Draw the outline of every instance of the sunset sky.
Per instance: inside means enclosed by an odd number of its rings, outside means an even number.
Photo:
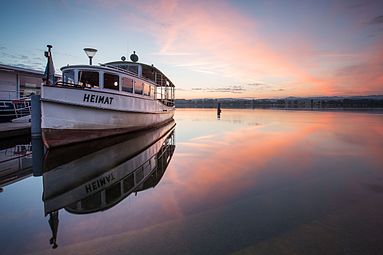
[[[53,58],[56,69],[68,64],[85,64],[89,62],[82,48],[93,47],[99,50],[92,62],[101,63],[119,60],[122,55],[129,56],[134,49],[143,63],[153,64],[165,73],[175,84],[177,98],[227,98],[231,97],[250,98],[274,98],[290,96],[370,95],[383,93],[383,1],[358,0],[328,1],[153,1],[100,0],[21,1],[3,1],[0,11],[1,30],[0,47],[0,63],[44,70],[46,59],[42,56],[47,44],[53,44]]]

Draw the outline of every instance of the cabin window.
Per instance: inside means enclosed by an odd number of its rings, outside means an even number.
[[[135,184],[134,180],[134,176],[132,172],[131,174],[130,174],[124,179],[123,184],[124,193],[128,192],[129,191],[134,188],[134,184]]]
[[[99,87],[99,74],[98,72],[90,71],[79,71],[78,74],[78,83],[80,86],[89,87]]]
[[[129,65],[128,68],[129,71],[134,73],[137,74],[138,74],[138,66],[136,65]]]
[[[148,161],[146,162],[145,162],[143,166],[143,170],[145,175],[149,175],[149,174],[151,170],[150,162]]]
[[[75,75],[74,70],[66,70],[68,71],[64,71],[62,77],[64,85],[74,85],[75,82],[73,81],[75,80],[74,77]]]
[[[89,210],[93,210],[98,208],[100,207],[102,202],[101,199],[101,193],[100,191],[88,197],[81,201],[81,205],[83,209]]]
[[[150,94],[150,86],[148,84],[144,84],[143,87],[143,93],[145,96],[149,96]]]
[[[112,74],[108,73],[104,73],[104,88],[108,89],[119,90],[119,76],[117,75]]]
[[[134,80],[132,78],[124,77],[122,79],[122,91],[133,93],[133,86]]]
[[[65,207],[66,208],[68,208],[74,210],[78,210],[78,202],[75,202]]]
[[[164,99],[164,90],[163,92],[164,88],[162,87],[156,87],[156,99]]]
[[[136,181],[136,183],[138,183],[143,180],[144,176],[144,172],[142,166],[140,168],[135,171]]]
[[[137,82],[134,87],[135,94],[139,94],[142,95],[143,89],[143,87],[144,83],[138,82]]]
[[[121,69],[128,70],[128,66],[123,64],[119,65],[114,65],[118,68]]]
[[[113,202],[117,200],[121,195],[120,181],[105,190],[105,196],[107,205],[108,204]]]
[[[118,65],[117,67],[128,71],[131,72],[136,73],[134,74],[138,74],[138,66],[136,65],[128,65],[124,64],[122,65]]]

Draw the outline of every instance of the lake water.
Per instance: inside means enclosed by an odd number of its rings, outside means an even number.
[[[0,171],[2,191],[0,195],[0,254],[303,254],[383,254],[383,115],[373,113],[263,110],[224,110],[218,120],[215,109],[178,109],[175,118],[176,125],[173,131],[172,123],[158,129],[126,136],[74,146],[50,152],[42,160],[39,156],[39,143],[33,140],[33,158],[28,139],[6,144],[2,144]]]

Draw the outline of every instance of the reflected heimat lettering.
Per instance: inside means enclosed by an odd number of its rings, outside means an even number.
[[[83,102],[99,103],[106,104],[112,104],[114,98],[112,97],[102,96],[93,94],[89,94],[85,93],[83,98]]]
[[[110,174],[102,177],[86,185],[85,186],[86,193],[89,193],[94,191],[102,187],[107,184],[108,184],[112,181],[116,179],[115,178],[113,175],[113,173]]]

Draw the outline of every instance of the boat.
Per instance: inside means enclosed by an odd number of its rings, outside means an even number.
[[[45,216],[63,208],[70,213],[79,214],[84,214],[107,210],[122,201],[133,192],[139,192],[147,189],[156,186],[163,175],[171,159],[175,149],[175,143],[174,134],[175,122],[173,121],[159,127],[121,135],[59,148],[48,151],[44,161],[43,180],[43,196]]]
[[[48,223],[51,229],[52,235],[49,241],[54,249],[58,247],[57,241],[58,237],[59,211],[63,209],[72,214],[89,214],[107,210],[117,205],[133,193],[138,193],[156,186],[163,176],[170,162],[175,150],[174,128],[175,124],[174,120],[163,126],[92,141],[56,148],[47,152],[44,162],[43,171],[43,199],[45,216],[49,215]]]
[[[70,65],[62,67],[62,79],[56,82],[54,78],[52,56],[51,50],[52,46],[48,45],[48,50],[46,54],[48,61],[46,71],[45,83],[42,87],[41,96],[41,126],[43,141],[48,148],[66,145],[100,138],[149,128],[157,126],[172,120],[175,112],[174,99],[175,85],[161,71],[152,65],[137,62],[139,57],[134,52],[130,57],[131,61],[127,61],[124,56],[118,61],[97,65],[92,65],[92,58],[97,50],[89,48],[84,49],[88,54],[90,61],[89,65]]]

